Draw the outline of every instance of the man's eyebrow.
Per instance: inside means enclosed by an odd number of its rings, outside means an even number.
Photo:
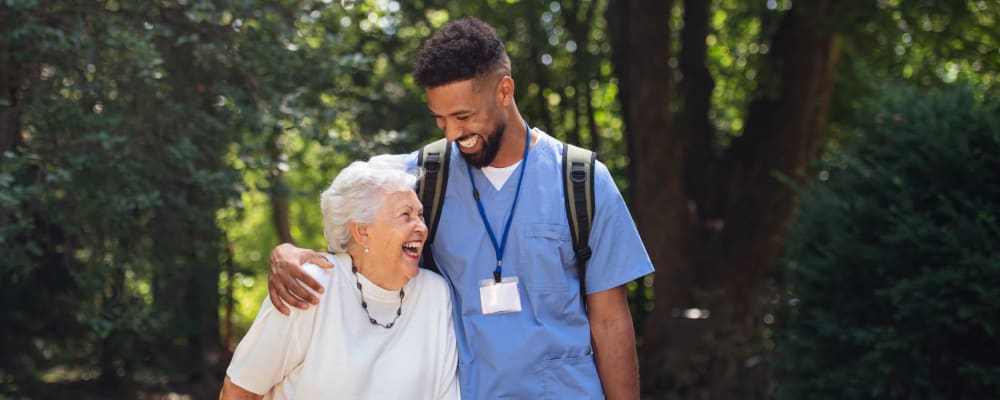
[[[474,110],[462,109],[447,114],[447,116],[456,116],[464,114],[474,114],[475,112]],[[432,116],[435,117],[443,116],[444,115],[434,112],[433,110],[429,110]]]

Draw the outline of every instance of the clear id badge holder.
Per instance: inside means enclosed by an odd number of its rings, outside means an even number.
[[[495,279],[487,279],[480,281],[480,295],[483,315],[509,313],[521,312],[521,304],[518,289],[518,277],[504,277],[500,282],[496,282]]]

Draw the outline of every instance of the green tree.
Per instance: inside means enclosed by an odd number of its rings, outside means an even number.
[[[652,311],[648,312],[641,342],[644,392],[681,398],[767,398],[768,373],[759,361],[766,358],[769,344],[761,304],[767,297],[766,277],[782,249],[787,228],[796,213],[797,196],[779,176],[801,185],[812,180],[811,162],[827,144],[836,141],[853,122],[853,110],[865,105],[858,101],[878,91],[878,81],[905,79],[929,85],[963,76],[989,84],[995,82],[998,4],[994,1],[946,2],[925,1],[841,2],[819,0],[747,2],[724,1],[643,2],[626,0],[609,2],[607,14],[626,136],[632,208],[656,268]]]
[[[998,58],[997,1],[938,2],[926,0],[852,1],[683,2],[496,0],[481,2],[417,1],[245,1],[203,0],[150,2],[21,0],[0,2],[0,250],[4,313],[0,318],[0,382],[18,384],[39,379],[131,381],[160,384],[218,379],[230,347],[253,317],[264,294],[266,254],[279,240],[323,248],[316,196],[346,162],[376,153],[409,151],[439,135],[409,74],[418,46],[447,20],[473,14],[497,27],[513,60],[518,103],[529,122],[563,139],[599,150],[627,197],[658,271],[656,278],[630,285],[630,298],[641,339],[646,394],[758,398],[767,394],[767,369],[751,367],[766,351],[759,304],[764,278],[778,251],[798,199],[775,175],[805,184],[814,174],[809,163],[826,142],[835,148],[856,122],[863,99],[881,90],[880,81],[905,80],[926,86],[960,80],[995,86]],[[680,318],[690,311],[711,311],[709,319]]]
[[[778,337],[783,358],[779,398],[856,399],[989,399],[1000,395],[1000,354],[996,349],[1000,287],[1000,260],[995,243],[1000,242],[1000,190],[994,185],[1000,168],[1000,103],[995,96],[982,97],[967,87],[929,91],[888,86],[871,107],[843,149],[829,153],[819,167],[821,179],[803,192],[801,214],[789,235],[788,256],[784,268],[788,275],[788,326]]]
[[[3,363],[5,379],[33,379],[57,366],[68,378],[99,378],[110,388],[144,368],[180,372],[197,379],[213,375],[210,360],[220,356],[217,319],[220,232],[213,222],[215,213],[233,193],[234,174],[223,162],[224,149],[234,138],[230,127],[239,124],[217,104],[228,83],[227,42],[230,31],[217,23],[222,14],[205,3],[186,6],[107,2],[8,2],[2,7],[4,142],[2,171],[3,209],[2,247],[4,294]],[[158,357],[141,350],[150,347],[164,350]]]

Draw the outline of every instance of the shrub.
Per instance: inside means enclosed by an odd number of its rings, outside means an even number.
[[[873,113],[843,148],[827,154],[819,167],[819,179],[801,193],[801,211],[788,237],[786,261],[782,267],[788,280],[787,329],[777,338],[780,361],[778,398],[841,399],[973,399],[1000,398],[1000,209],[1000,101],[983,96],[966,87],[923,92],[907,88],[894,88],[867,109]]]

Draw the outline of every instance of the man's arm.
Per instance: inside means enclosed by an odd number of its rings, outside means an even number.
[[[621,285],[611,289],[592,294],[587,296],[588,313],[592,337],[592,345],[599,376],[607,400],[630,399],[639,399],[638,361],[636,350],[634,328],[627,302],[625,286]]]
[[[290,311],[286,304],[305,310],[312,304],[318,304],[319,299],[308,290],[304,285],[322,294],[324,289],[320,284],[301,268],[301,265],[307,262],[312,263],[324,268],[332,268],[333,266],[321,253],[306,249],[299,248],[289,243],[283,243],[272,250],[269,259],[269,296],[274,306],[281,314],[289,315]]]
[[[219,400],[259,400],[263,398],[263,395],[259,395],[249,391],[233,383],[228,376],[225,376],[224,384],[219,396]]]

